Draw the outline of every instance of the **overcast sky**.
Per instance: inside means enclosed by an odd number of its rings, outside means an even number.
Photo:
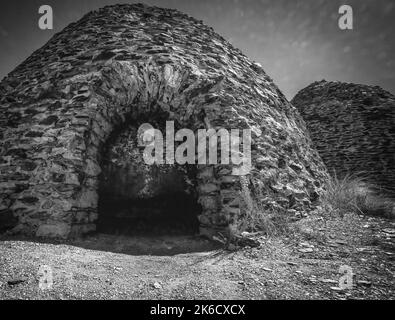
[[[260,63],[290,100],[302,88],[314,81],[323,79],[379,85],[395,94],[395,0],[237,0],[143,0],[139,1],[93,0],[1,0],[0,6],[0,79],[30,55],[33,51],[45,44],[54,34],[92,10],[108,4],[141,2],[158,6],[178,9],[206,23],[240,49],[251,59]],[[350,4],[354,11],[354,30],[343,31],[338,28],[338,7],[343,4]],[[54,30],[39,30],[38,25],[38,7],[44,4],[50,4],[54,11]]]

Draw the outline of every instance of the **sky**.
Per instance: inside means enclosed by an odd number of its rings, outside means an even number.
[[[138,1],[120,0],[1,0],[0,9],[0,80],[32,53],[47,42],[55,33],[60,31],[70,23],[78,20],[87,12],[109,4],[142,2],[151,5],[177,9],[205,22],[251,59],[261,64],[266,72],[290,100],[300,90],[314,81],[325,79],[374,85],[378,85],[395,94],[395,0],[162,0],[142,0]],[[45,4],[51,5],[54,12],[54,30],[41,30],[38,26],[39,15],[38,8]],[[344,4],[349,4],[353,9],[354,24],[352,30],[342,30],[338,27],[339,7]]]

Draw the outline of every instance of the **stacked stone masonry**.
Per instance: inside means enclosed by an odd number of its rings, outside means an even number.
[[[222,228],[254,210],[261,210],[263,215],[275,210],[290,214],[300,214],[315,207],[323,182],[327,176],[325,167],[316,151],[311,148],[311,142],[301,117],[259,65],[254,63],[203,23],[177,11],[136,4],[108,6],[88,14],[59,33],[3,79],[0,85],[0,223],[2,229],[48,237],[69,237],[92,231],[96,229],[101,150],[115,128],[127,124],[139,124],[140,120],[159,113],[176,122],[178,126],[195,130],[201,128],[252,129],[252,171],[246,176],[232,176],[232,165],[198,165],[196,188],[202,208],[199,218],[201,230]]]
[[[360,176],[367,180],[371,186],[390,194],[394,195],[395,189],[395,97],[379,87],[347,83],[320,81],[312,84],[299,92],[292,101],[293,105],[299,110],[305,121],[314,144],[331,174],[335,174],[340,178],[350,174]]]

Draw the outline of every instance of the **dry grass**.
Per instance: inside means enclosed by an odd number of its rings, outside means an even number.
[[[322,205],[320,212],[324,215],[330,215],[334,218],[339,217],[344,217],[349,215],[358,214],[386,217],[387,218],[394,218],[395,208],[395,199],[391,199],[375,186],[368,182],[364,175],[349,174],[341,178],[334,176],[328,180],[325,187],[325,192],[322,196]],[[248,191],[248,186],[247,182],[242,185],[242,193],[244,200],[244,207],[249,209],[230,225],[230,233],[238,235],[245,231],[252,232],[260,232],[269,236],[276,235],[287,234],[290,232],[289,217],[287,213],[276,210],[267,211],[257,207],[252,200]]]
[[[393,209],[395,205],[395,201],[389,198],[375,186],[367,182],[366,178],[361,175],[355,175],[349,174],[340,179],[336,176],[332,177],[326,184],[326,191],[323,196],[322,200],[324,207],[332,209],[332,211],[343,216],[344,214],[354,212],[354,213],[371,215],[382,216],[389,218],[393,218]]]
[[[267,210],[263,209],[253,201],[249,188],[249,182],[247,178],[241,176],[241,194],[243,202],[243,206],[245,209],[243,214],[237,217],[236,221],[234,221],[230,227],[231,233],[236,234],[240,234],[246,231],[249,232],[260,232],[269,236],[283,232],[287,225],[286,220],[287,216],[285,212],[280,212],[276,210]]]
[[[266,235],[270,236],[282,232],[287,226],[286,220],[284,215],[276,212],[267,213],[260,210],[254,210],[250,211],[248,215],[244,215],[240,217],[233,226],[235,233],[239,234],[245,231],[250,232],[261,232]]]

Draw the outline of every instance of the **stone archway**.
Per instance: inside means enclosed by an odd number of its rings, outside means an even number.
[[[92,85],[87,89],[89,100],[85,102],[87,115],[81,133],[77,128],[65,136],[65,145],[63,151],[62,168],[66,173],[64,177],[61,173],[57,179],[67,185],[70,180],[78,179],[74,185],[70,185],[72,196],[67,200],[61,195],[59,205],[70,206],[69,215],[63,210],[64,221],[49,220],[38,226],[37,236],[70,236],[95,231],[98,217],[100,162],[101,153],[107,141],[116,128],[142,121],[138,119],[152,120],[158,112],[163,114],[162,120],[175,120],[183,127],[194,129],[212,127],[210,117],[216,115],[208,112],[211,106],[199,101],[203,95],[215,95],[218,88],[218,79],[194,78],[194,74],[189,70],[183,70],[178,66],[157,66],[152,62],[140,68],[133,64],[115,62],[106,66],[90,80]],[[241,211],[237,206],[240,187],[239,177],[231,175],[232,165],[226,166],[219,164],[211,166],[199,166],[196,175],[196,186],[197,202],[202,206],[199,218],[202,232],[211,233],[212,228],[221,230]],[[193,106],[193,110],[183,109],[175,113],[168,104],[166,94],[183,86],[187,88],[184,92],[178,92],[176,97],[181,101],[180,105],[187,104],[187,99],[191,101],[198,100]],[[151,79],[162,78],[161,84],[167,86],[163,89],[164,95],[151,100],[143,94],[148,87],[153,92],[161,90],[149,81],[140,84],[135,81],[140,78]],[[50,174],[58,176],[59,166],[43,168]],[[72,87],[86,82],[86,76],[81,76],[78,83],[73,78]],[[222,202],[229,202],[228,196],[232,195],[232,204],[224,206]],[[53,162],[59,164],[59,158]]]

